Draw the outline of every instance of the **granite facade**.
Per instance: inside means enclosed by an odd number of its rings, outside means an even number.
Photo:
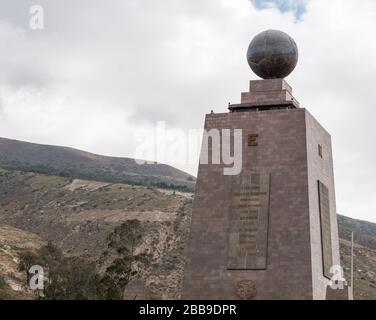
[[[226,176],[222,174],[225,165],[201,164],[199,168],[194,204],[190,238],[186,251],[186,263],[182,294],[182,299],[240,299],[236,289],[239,283],[251,283],[256,294],[252,299],[325,299],[327,285],[329,280],[324,277],[323,268],[319,205],[317,184],[319,180],[328,187],[332,236],[333,264],[339,264],[339,248],[336,215],[334,183],[330,136],[305,109],[283,109],[258,111],[236,112],[206,115],[205,129],[242,129],[243,166],[241,174],[236,176]],[[234,186],[241,184],[242,179],[256,173],[270,174],[269,212],[267,225],[266,270],[230,270],[228,266],[230,229]],[[267,80],[269,86],[291,93],[291,89],[284,81]],[[252,84],[254,92],[265,92],[261,82]],[[249,145],[248,136],[258,134],[257,145]],[[318,155],[318,144],[322,145],[323,157]],[[282,98],[276,94],[276,99]]]

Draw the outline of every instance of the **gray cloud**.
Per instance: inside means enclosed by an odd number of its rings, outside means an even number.
[[[2,98],[0,96],[0,117],[3,115],[4,111],[4,106]]]
[[[45,30],[33,31],[28,28],[31,1],[18,0],[0,2],[0,94],[6,118],[1,121],[0,136],[52,144],[68,145],[100,153],[121,156],[131,156],[137,144],[132,137],[135,131],[158,120],[166,120],[168,126],[186,129],[203,127],[204,115],[212,109],[216,112],[227,112],[227,102],[237,103],[240,99],[240,92],[248,89],[248,80],[256,78],[248,68],[245,53],[249,42],[256,33],[269,28],[281,29],[291,34],[299,45],[300,59],[297,69],[287,80],[293,87],[296,98],[331,132],[333,139],[337,185],[338,211],[355,217],[374,220],[373,213],[376,208],[374,189],[376,152],[374,148],[375,134],[373,120],[375,116],[373,85],[376,81],[376,65],[372,63],[376,50],[373,34],[363,31],[376,29],[376,22],[372,14],[376,9],[375,0],[363,0],[361,5],[357,0],[315,0],[306,3],[306,12],[300,22],[296,24],[293,11],[282,13],[275,8],[256,10],[248,0],[221,1],[215,0],[124,0],[38,1],[45,9]],[[186,169],[195,174],[195,170],[187,166],[180,166]]]

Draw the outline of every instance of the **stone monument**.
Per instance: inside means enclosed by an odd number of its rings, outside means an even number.
[[[315,118],[293,97],[291,86],[283,79],[292,72],[298,62],[298,49],[293,39],[282,31],[269,30],[256,36],[250,44],[247,54],[247,59],[251,69],[264,80],[250,81],[249,92],[242,93],[240,104],[229,105],[229,113],[206,114],[204,139],[201,159],[209,158],[214,149],[215,140],[211,134],[216,130],[221,133],[219,150],[228,145],[228,140],[224,138],[223,131],[230,130],[231,138],[235,140],[235,130],[241,130],[241,158],[242,168],[238,174],[224,175],[225,163],[200,163],[193,209],[190,237],[186,250],[186,262],[181,299],[325,299],[334,273],[333,266],[340,266],[338,231],[337,225],[331,137]],[[331,298],[335,297],[331,289]]]

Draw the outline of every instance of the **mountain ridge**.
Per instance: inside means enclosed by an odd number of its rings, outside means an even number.
[[[135,185],[140,185],[180,189],[184,191],[193,191],[195,183],[194,177],[182,171],[167,165],[156,163],[138,164],[135,159],[123,157],[112,157],[100,155],[69,147],[63,147],[51,145],[38,144],[0,137],[0,167],[5,169],[39,173],[43,174],[75,178],[116,183],[125,183]]]

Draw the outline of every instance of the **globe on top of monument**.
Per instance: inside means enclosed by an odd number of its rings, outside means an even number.
[[[281,31],[275,30],[267,30],[257,35],[250,43],[247,54],[247,58],[249,65],[255,74],[264,79],[268,79],[285,78],[293,71],[297,64],[298,60],[298,49],[294,40],[287,34]]]

